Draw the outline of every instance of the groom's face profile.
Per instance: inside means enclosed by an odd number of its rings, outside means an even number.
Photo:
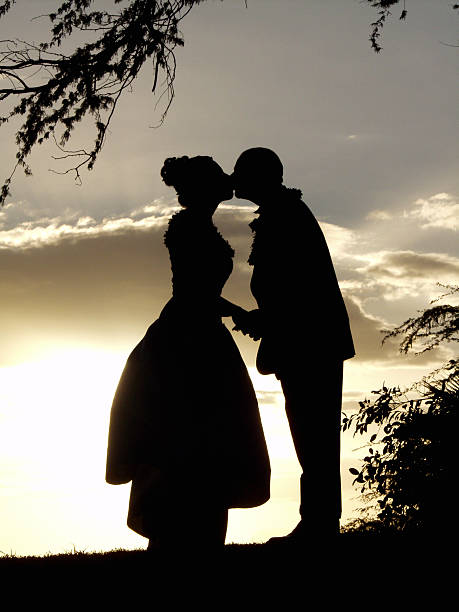
[[[267,194],[272,191],[281,186],[283,170],[281,161],[273,151],[264,148],[258,147],[246,151],[241,154],[236,162],[232,177],[235,196],[242,199],[246,199],[259,204],[260,200],[264,200]]]

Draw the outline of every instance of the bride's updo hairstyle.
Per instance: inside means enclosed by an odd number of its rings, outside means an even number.
[[[224,173],[220,166],[209,156],[197,156],[193,157],[184,156],[180,157],[172,157],[166,159],[161,170],[161,176],[165,184],[175,188],[178,198],[179,203],[186,208],[190,207],[199,202],[202,196],[203,188],[208,192],[212,193],[214,187],[218,188],[221,184]]]

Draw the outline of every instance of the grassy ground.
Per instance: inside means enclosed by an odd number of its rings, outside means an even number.
[[[348,602],[353,608],[355,603],[372,598],[372,607],[377,609],[390,590],[397,586],[397,603],[412,607],[414,603],[422,604],[430,591],[436,592],[436,609],[442,609],[442,601],[448,591],[447,568],[450,557],[444,548],[445,542],[436,542],[434,538],[427,542],[423,538],[358,534],[342,534],[333,541],[297,546],[272,547],[264,544],[228,545],[216,554],[193,549],[170,550],[164,553],[120,550],[98,553],[78,552],[40,557],[0,557],[0,577],[5,595],[15,584],[15,600],[26,606],[43,601],[56,604],[47,607],[63,609],[72,604],[91,610],[102,607],[153,609],[161,611],[197,609],[202,610],[259,610],[274,606],[282,610],[304,606],[296,604],[303,599],[310,610],[320,610]]]
[[[286,567],[290,564],[295,565],[300,558],[303,566],[312,566],[335,559],[357,562],[365,555],[376,554],[381,558],[404,553],[409,549],[411,553],[433,551],[442,544],[433,539],[429,539],[396,535],[386,536],[358,533],[343,533],[332,541],[312,540],[303,546],[295,545],[274,546],[266,544],[228,544],[220,551],[203,551],[196,547],[192,549],[188,548],[173,549],[162,552],[141,550],[116,550],[105,552],[95,552],[75,551],[63,554],[38,556],[26,556],[4,555],[0,556],[0,574],[8,570],[29,571],[35,572],[61,569],[67,571],[100,571],[105,570],[134,572],[143,568],[149,569],[175,564],[214,560],[216,564],[229,566],[268,566],[273,564]]]

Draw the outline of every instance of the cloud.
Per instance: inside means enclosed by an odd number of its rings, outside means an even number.
[[[362,305],[356,300],[347,296],[345,300],[350,322],[356,353],[355,360],[364,361],[383,361],[396,356],[396,349],[393,341],[383,344],[382,343],[383,334],[380,332],[388,326],[384,321],[365,312]]]
[[[33,215],[28,215],[28,220],[15,222],[13,209],[9,225],[6,210],[0,212],[0,244],[0,249],[29,248],[41,247],[47,245],[55,245],[65,240],[71,239],[75,240],[118,233],[119,234],[137,230],[148,230],[152,228],[165,226],[174,212],[181,210],[176,199],[168,200],[160,198],[148,204],[121,215],[108,216],[98,220],[88,215],[81,215],[77,212],[65,212],[56,217],[42,216],[37,218]],[[253,219],[254,205],[248,206],[233,204],[222,204],[217,211],[215,218],[230,232],[231,236],[237,238],[239,234],[246,235],[251,234],[248,224]],[[28,211],[27,207],[21,211]]]
[[[428,279],[430,283],[433,277],[437,280],[455,278],[459,275],[459,259],[442,253],[419,253],[408,251],[383,251],[360,256],[360,259],[367,260],[368,265],[356,269],[361,273],[373,280],[383,280],[391,282],[408,281],[415,279]]]
[[[54,346],[88,344],[102,345],[114,350],[128,350],[140,338],[171,295],[171,273],[168,255],[163,243],[163,228],[155,226],[146,231],[138,226],[123,232],[106,232],[87,235],[77,234],[78,240],[62,239],[56,243],[45,242],[36,247],[5,249],[1,252],[2,273],[0,277],[2,336],[2,361],[7,363],[28,359]]]
[[[392,214],[384,210],[378,210],[373,210],[368,213],[366,217],[367,220],[374,221],[385,221],[390,220],[393,218]]]
[[[94,342],[114,348],[121,346],[131,348],[158,314],[171,295],[171,274],[168,254],[163,242],[163,233],[168,220],[177,207],[176,201],[157,200],[120,215],[97,219],[95,215],[70,213],[55,217],[37,218],[0,231],[3,272],[0,284],[3,298],[2,319],[7,332],[3,335],[4,359],[9,360],[55,342]],[[379,251],[360,255],[355,252],[367,246],[353,230],[333,224],[321,222],[335,264],[339,267],[342,288],[345,293],[359,362],[390,363],[409,363],[406,357],[400,357],[394,340],[381,346],[381,329],[389,327],[385,320],[368,312],[375,303],[384,314],[389,299],[405,298],[433,284],[431,278],[448,282],[459,273],[459,259],[439,253],[417,253],[413,251]],[[236,251],[233,273],[224,288],[223,296],[247,309],[257,307],[250,292],[251,268],[246,264],[253,236],[248,225],[253,218],[255,206],[226,202],[216,211],[214,223]],[[253,364],[258,345],[240,334],[234,335],[248,365]],[[394,321],[403,320],[396,311]],[[262,398],[265,403],[271,401],[267,396]]]
[[[320,225],[325,237],[331,254],[333,259],[337,259],[348,256],[350,250],[357,244],[358,240],[356,232],[348,228],[324,222],[319,222]]]
[[[345,300],[348,313],[355,346],[356,354],[352,361],[377,363],[387,365],[412,366],[423,366],[429,364],[438,364],[449,358],[449,354],[442,348],[418,355],[412,354],[400,354],[399,349],[400,339],[389,338],[383,343],[384,331],[391,326],[383,319],[372,315],[365,311],[363,306],[357,299],[347,296]]]
[[[430,228],[441,228],[456,231],[459,229],[459,200],[453,196],[447,193],[437,193],[429,198],[416,200],[414,204],[414,209],[404,213],[405,217],[419,219],[421,222],[421,228],[425,229]]]
[[[19,211],[17,206],[12,206],[0,216],[0,250],[9,249],[24,249],[55,245],[67,240],[78,240],[106,235],[122,234],[138,230],[148,231],[153,228],[164,228],[173,213],[180,209],[176,199],[161,198],[120,215],[112,215],[97,219],[95,215],[81,214],[74,211],[65,211],[58,216],[38,216],[28,212],[28,206],[20,202]],[[253,204],[243,204],[236,202],[227,202],[219,206],[214,217],[214,221],[218,228],[233,247],[238,255],[235,264],[246,274],[251,271],[247,263],[252,242],[252,233],[249,227],[257,207]],[[325,222],[319,222],[328,244],[332,256],[335,261],[348,257],[348,252],[358,241],[356,233],[351,229]],[[18,212],[27,214],[27,221],[18,217]]]
[[[2,340],[1,363],[6,364],[35,358],[53,346],[84,345],[101,345],[111,350],[129,351],[142,336],[170,297],[172,292],[169,256],[163,242],[164,229],[170,216],[170,205],[160,205],[152,211],[149,204],[128,214],[97,220],[86,214],[58,220],[38,219],[0,234],[3,239],[0,277]],[[251,242],[248,211],[241,207],[225,207],[216,214],[216,223],[221,232],[237,249],[234,271],[224,289],[224,296],[246,308],[255,308],[255,303],[250,292],[249,277],[241,272],[243,262],[247,257]],[[239,333],[235,337],[247,363],[254,363],[257,344]]]
[[[257,398],[260,405],[275,405],[284,402],[282,391],[269,391],[257,390]]]
[[[106,235],[124,233],[137,230],[149,230],[153,228],[165,226],[171,215],[179,206],[175,203],[171,204],[160,199],[150,204],[137,209],[126,215],[115,215],[97,220],[90,216],[86,215],[81,216],[77,213],[70,213],[55,217],[44,217],[20,222],[12,227],[0,230],[0,249],[19,249],[41,247],[48,245],[55,245],[65,240],[71,239],[75,240]]]
[[[402,317],[406,318],[417,309],[424,307],[433,299],[438,297],[442,290],[437,287],[439,283],[447,285],[454,283],[459,276],[459,258],[441,253],[420,253],[410,250],[390,251],[382,250],[368,253],[356,254],[350,262],[352,266],[342,267],[340,286],[347,295],[354,297],[371,310],[397,321]]]

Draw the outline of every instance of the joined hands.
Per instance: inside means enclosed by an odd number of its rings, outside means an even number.
[[[233,331],[240,331],[245,335],[247,335],[255,341],[260,339],[262,335],[261,330],[260,311],[257,309],[249,311],[242,308],[224,298],[220,298],[220,312],[223,317],[231,316],[234,324]]]
[[[255,341],[261,339],[260,318],[260,314],[258,309],[250,311],[248,311],[241,308],[237,312],[233,313],[232,318],[235,325],[232,330],[240,331],[245,335],[247,335]]]

